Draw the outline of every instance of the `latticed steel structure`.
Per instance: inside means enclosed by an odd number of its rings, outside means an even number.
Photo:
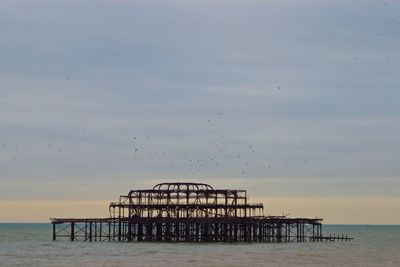
[[[53,225],[53,240],[67,237],[72,241],[76,240],[89,241],[159,241],[192,242],[296,242],[331,240],[339,240],[346,241],[352,239],[344,236],[322,236],[322,218],[287,218],[283,216],[263,216],[263,203],[249,203],[246,190],[216,189],[207,184],[199,183],[160,183],[151,189],[137,190],[132,190],[126,195],[121,195],[118,202],[111,202],[109,206],[110,218],[50,218]]]

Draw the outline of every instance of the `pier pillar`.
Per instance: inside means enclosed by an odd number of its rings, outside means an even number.
[[[121,229],[122,231],[121,227],[122,229],[121,224],[121,220],[119,220],[118,227],[118,241],[121,241]]]
[[[53,225],[53,241],[57,240],[56,239],[56,224],[55,223],[51,224]]]
[[[87,241],[88,239],[88,235],[87,230],[88,226],[87,228],[88,225],[86,221],[85,224],[85,236],[84,241]]]
[[[128,231],[127,236],[128,234],[127,239],[129,241],[133,240],[132,239],[132,224],[130,220],[128,223]]]
[[[94,240],[97,241],[97,222],[95,222],[94,225]]]
[[[75,233],[74,229],[75,223],[73,222],[71,222],[70,238],[71,241],[74,241],[75,236],[74,235],[74,231]]]
[[[92,239],[92,222],[90,222],[89,225],[89,240],[91,243]]]
[[[99,241],[102,241],[102,222],[100,222],[99,238]]]
[[[108,222],[108,240],[110,243],[111,239],[111,222]]]

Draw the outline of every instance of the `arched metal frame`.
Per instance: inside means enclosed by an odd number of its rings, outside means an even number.
[[[246,190],[215,189],[210,185],[202,183],[161,183],[153,187],[153,189],[139,190],[132,190],[126,195],[120,196],[119,202],[114,202],[110,203],[110,218],[123,218],[142,217],[151,218],[155,217],[162,218],[204,218],[217,217],[222,218],[227,217],[242,218],[246,218],[263,216],[263,203],[248,203],[247,194]]]

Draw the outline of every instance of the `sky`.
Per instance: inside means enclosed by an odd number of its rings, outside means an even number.
[[[324,218],[327,223],[400,224],[400,178],[400,79],[400,2],[392,0],[334,1],[320,0],[222,1],[92,1],[19,1],[3,0],[0,7],[0,222],[48,222],[48,217],[107,216],[109,202],[132,189],[150,188],[160,182],[186,181],[210,183],[213,187],[247,189],[251,200],[264,202],[266,215],[316,216]]]

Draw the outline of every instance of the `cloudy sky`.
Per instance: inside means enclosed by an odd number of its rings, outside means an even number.
[[[254,200],[265,201],[267,214],[286,212],[299,216],[321,216],[334,223],[400,223],[400,216],[393,211],[400,208],[400,90],[400,2],[392,0],[353,1],[136,1],[18,1],[4,0],[0,5],[0,221],[46,221],[49,216],[75,215],[102,216],[107,213],[107,203],[132,188],[146,188],[163,181],[190,181],[207,182],[215,187],[246,188]]]

